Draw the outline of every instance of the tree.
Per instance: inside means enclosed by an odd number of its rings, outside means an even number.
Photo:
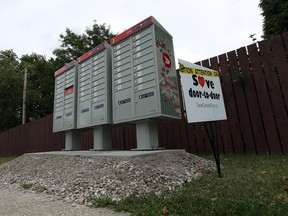
[[[26,121],[31,121],[45,116],[53,112],[54,88],[54,79],[53,74],[54,68],[51,62],[46,60],[44,56],[36,54],[37,53],[33,53],[29,55],[24,55],[20,58],[21,64],[20,62],[20,67],[23,72],[25,67],[28,73],[27,78],[27,86],[26,117]]]
[[[0,131],[6,130],[17,125],[21,123],[22,98],[22,90],[23,84],[22,82],[23,78],[23,74],[19,67],[18,56],[11,50],[4,51],[0,51],[0,96],[1,94],[0,101]]]
[[[65,34],[60,34],[60,41],[61,43],[60,48],[54,49],[53,54],[57,57],[54,61],[54,65],[58,68],[62,67],[66,63],[68,63],[73,60],[76,59],[91,49],[95,47],[101,43],[105,41],[109,42],[109,40],[115,36],[110,30],[110,26],[106,27],[106,24],[98,25],[95,20],[92,28],[86,28],[85,33],[81,34],[77,34],[68,28],[66,27]]]
[[[268,39],[273,36],[281,34],[287,31],[288,31],[288,0],[260,0],[260,2],[259,7],[260,7],[262,11],[261,15],[264,17],[263,28],[263,33],[264,33],[263,37],[264,39]]]

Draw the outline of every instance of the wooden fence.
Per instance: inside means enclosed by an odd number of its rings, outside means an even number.
[[[281,35],[274,37],[270,41],[266,40],[199,62],[200,65],[211,68],[220,72],[223,92],[228,120],[217,122],[218,140],[221,153],[288,153],[288,63],[287,59],[288,53],[288,32]],[[64,133],[52,133],[52,114],[39,120],[22,125],[0,133],[0,156],[15,155],[20,155],[26,152],[36,152],[43,151],[60,150],[64,148]],[[178,121],[162,121],[158,123],[159,145],[168,149],[183,148],[192,153],[211,153],[211,150],[208,137],[205,132],[203,123],[187,124],[185,117],[185,110],[182,109],[183,119]],[[122,150],[136,148],[136,132],[135,125],[131,124],[130,125],[114,126],[113,131],[113,148]],[[91,149],[93,146],[93,132],[89,130],[81,134],[81,145],[83,150]],[[208,125],[211,123],[204,123]]]

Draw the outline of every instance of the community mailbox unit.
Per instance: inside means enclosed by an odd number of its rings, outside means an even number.
[[[99,45],[78,58],[78,93],[77,116],[77,129],[81,128],[94,127],[94,150],[102,150],[112,148],[111,139],[111,128],[108,124],[112,124],[112,115],[111,75],[111,46],[105,42],[104,42]]]
[[[105,42],[103,42],[95,48],[86,53],[78,58],[79,69],[78,74],[78,84],[79,88],[78,95],[77,124],[77,128],[91,127],[92,126],[112,123],[111,102],[111,46]]]
[[[112,63],[113,67],[113,80],[112,84],[113,88],[113,122],[118,123],[142,119],[159,117],[180,118],[180,107],[178,85],[176,75],[175,61],[173,47],[172,36],[151,16],[143,21],[117,36],[111,39],[110,43],[113,47],[113,59]]]
[[[113,123],[118,123],[136,121],[137,137],[137,149],[146,149],[157,148],[158,142],[156,125],[154,121],[146,121],[147,119],[170,118],[181,119],[180,108],[179,93],[177,80],[174,54],[172,36],[151,16],[126,31],[111,39],[110,42],[113,48],[112,59],[112,87],[113,109]],[[156,143],[148,146],[144,143],[150,143],[152,142]],[[142,148],[139,142],[143,143]],[[148,140],[144,137],[148,136]]]
[[[54,106],[54,115],[53,128],[53,132],[72,130],[70,129],[76,129],[76,106],[77,78],[77,61],[72,61],[56,71],[54,74],[55,78],[55,83]]]
[[[53,132],[66,131],[65,148],[66,150],[79,149],[79,137],[77,132],[72,130],[77,128],[76,121],[76,113],[77,99],[76,95],[77,91],[77,61],[72,61],[56,71],[54,74],[55,78],[54,106],[53,119]]]

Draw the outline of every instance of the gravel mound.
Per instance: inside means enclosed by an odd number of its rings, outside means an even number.
[[[168,153],[164,154],[143,156],[128,160],[113,158],[73,156],[44,155],[26,154],[21,156],[14,160],[0,166],[0,186],[8,188],[19,188],[23,187],[30,188],[35,191],[53,195],[56,199],[64,201],[73,205],[79,204],[90,206],[92,205],[91,200],[95,198],[110,198],[114,200],[119,200],[132,195],[138,195],[152,191],[159,195],[163,189],[173,190],[185,183],[201,176],[204,170],[215,169],[215,163],[188,153]]]

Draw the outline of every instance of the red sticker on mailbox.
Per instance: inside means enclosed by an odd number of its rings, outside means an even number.
[[[172,64],[170,56],[166,53],[163,53],[162,58],[162,59],[164,63],[166,68],[170,69],[171,68],[171,64]]]
[[[66,96],[72,93],[73,93],[74,89],[74,88],[73,84],[72,86],[70,86],[66,88],[65,88],[64,92],[64,96]]]

